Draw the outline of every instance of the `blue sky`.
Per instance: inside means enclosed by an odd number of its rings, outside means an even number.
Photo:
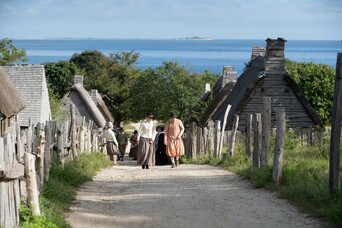
[[[342,0],[0,0],[0,37],[21,38],[54,38],[59,37],[82,38],[171,38],[195,36],[208,36],[220,39],[261,39],[283,37],[287,39],[342,40]]]

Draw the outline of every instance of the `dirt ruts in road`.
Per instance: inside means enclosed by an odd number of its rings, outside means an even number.
[[[125,161],[116,166],[101,171],[94,177],[93,181],[87,183],[80,189],[68,215],[68,221],[72,227],[164,227],[180,227],[185,228],[198,227],[322,227],[322,223],[301,213],[293,206],[289,204],[286,200],[278,199],[275,194],[261,189],[254,189],[250,183],[240,178],[235,174],[219,168],[206,165],[182,165],[178,168],[172,169],[168,166],[153,167],[148,170],[143,170],[132,161]]]

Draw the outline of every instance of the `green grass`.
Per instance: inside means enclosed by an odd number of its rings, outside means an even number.
[[[252,160],[245,155],[244,145],[238,145],[233,159],[223,153],[222,159],[213,158],[208,155],[201,156],[194,159],[183,159],[185,163],[208,164],[222,167],[235,172],[239,175],[253,182],[256,188],[263,188],[276,191],[281,198],[286,198],[309,214],[327,221],[334,226],[338,227],[342,226],[342,191],[332,195],[329,192],[328,186],[329,170],[329,137],[324,138],[320,143],[312,146],[302,145],[300,141],[295,137],[294,132],[290,130],[286,134],[281,184],[277,185],[272,183],[272,165],[273,157],[271,157],[269,166],[264,168],[251,168]],[[273,153],[274,143],[271,146],[271,154]]]
[[[31,228],[39,227],[69,227],[64,216],[65,212],[69,210],[70,204],[75,198],[77,188],[86,182],[91,180],[98,170],[110,166],[110,162],[104,154],[94,152],[87,154],[81,154],[77,162],[71,161],[65,164],[64,169],[56,163],[53,163],[50,171],[50,179],[45,184],[39,198],[42,216],[37,217],[32,215],[31,210],[23,204],[20,208],[20,227],[33,227]]]

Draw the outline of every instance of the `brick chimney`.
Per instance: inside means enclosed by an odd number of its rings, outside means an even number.
[[[267,42],[266,53],[266,60],[265,69],[267,73],[272,73],[272,72],[276,73],[280,73],[285,71],[285,66],[284,45],[286,41],[284,38],[272,39],[269,38],[265,41]]]
[[[223,69],[222,85],[221,89],[222,88],[229,82],[232,81],[236,81],[237,79],[237,73],[238,72],[234,71],[234,67],[232,66],[224,66]]]
[[[84,77],[81,75],[75,75],[74,78],[74,84],[77,84],[78,83],[82,85],[83,87],[83,83]]]
[[[252,48],[252,52],[251,59],[252,59],[258,56],[265,56],[266,48],[262,46],[253,46]]]

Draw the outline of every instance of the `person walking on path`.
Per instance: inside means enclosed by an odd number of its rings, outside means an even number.
[[[131,144],[130,148],[129,157],[131,157],[134,159],[132,160],[137,160],[138,144],[137,138],[138,132],[137,130],[134,130],[133,134],[130,138],[130,142]]]
[[[159,134],[157,139],[157,136],[155,142],[156,146],[156,153],[155,151],[156,159],[156,165],[164,165],[168,164],[168,157],[166,154],[166,146],[164,143],[165,134],[164,133],[164,127],[160,126],[159,127]]]
[[[121,153],[120,157],[120,160],[123,161],[124,161],[124,157],[126,149],[128,142],[128,136],[123,127],[121,127],[120,126],[119,131],[117,135],[117,139],[119,147],[120,155]]]
[[[153,116],[151,113],[147,113],[146,116],[146,120],[143,122],[141,124],[138,131],[138,149],[137,164],[142,165],[142,169],[149,169],[150,166],[154,166],[155,162],[155,144],[154,146],[153,140],[155,136],[155,130],[153,120]]]
[[[174,112],[170,112],[170,117],[165,126],[165,132],[164,143],[166,146],[166,153],[171,159],[172,166],[170,167],[173,168],[179,166],[179,157],[183,155],[184,155],[184,145],[182,140],[182,136],[184,132],[184,126],[181,120],[176,118],[176,114]]]
[[[114,164],[116,164],[116,158],[118,151],[118,143],[114,133],[112,129],[113,128],[113,124],[111,122],[107,122],[105,128],[105,129],[103,132],[103,136],[102,136],[106,141],[106,146],[107,154],[110,158],[111,161],[114,161]]]

